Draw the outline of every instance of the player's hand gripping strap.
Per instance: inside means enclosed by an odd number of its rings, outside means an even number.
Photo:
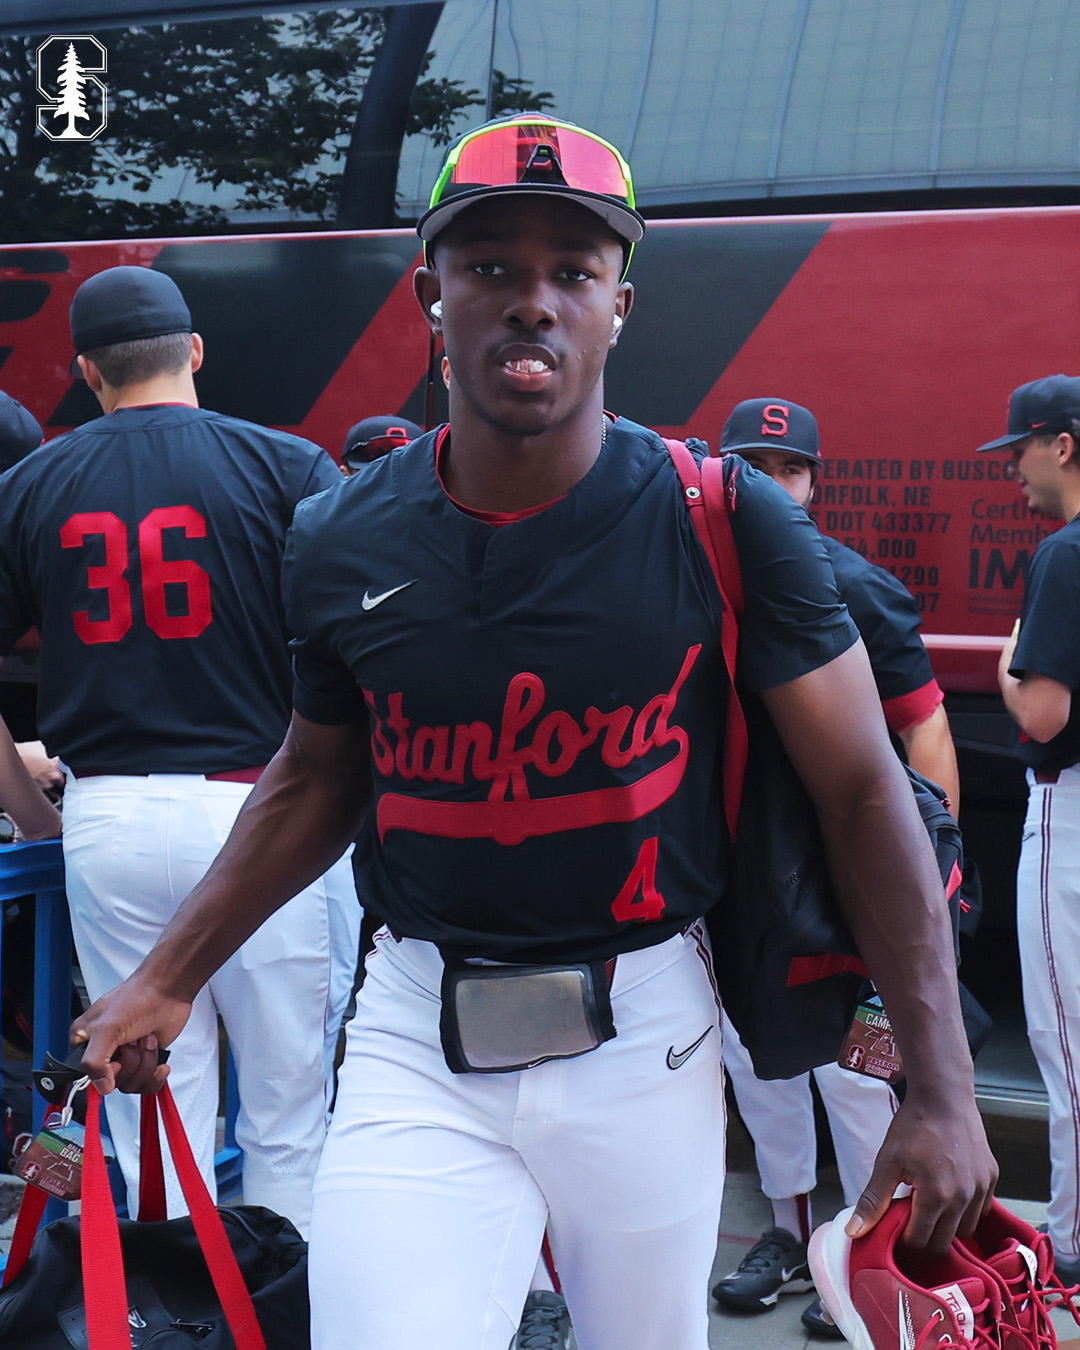
[[[725,481],[725,458],[706,457],[700,465],[685,443],[671,439],[663,440],[682,482],[684,498],[700,540],[714,572],[722,603],[721,645],[729,682],[723,758],[723,791],[725,818],[730,839],[735,839],[748,747],[747,726],[735,685],[739,617],[743,610],[741,571],[730,522],[730,514],[735,504],[735,480]]]
[[[140,1167],[140,1221],[165,1218],[163,1174],[157,1123],[160,1110],[173,1161],[207,1267],[237,1350],[266,1350],[265,1342],[247,1289],[219,1215],[195,1162],[168,1085],[158,1093],[142,1096],[141,1141],[145,1148]],[[91,1087],[88,1092],[80,1231],[82,1272],[89,1350],[132,1350],[126,1288],[118,1227],[100,1135],[100,1095]],[[15,1278],[24,1265],[48,1196],[36,1187],[28,1186],[17,1224],[17,1232],[4,1276],[4,1284]]]

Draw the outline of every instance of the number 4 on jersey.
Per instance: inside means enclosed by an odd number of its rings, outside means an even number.
[[[207,530],[204,517],[187,505],[154,509],[138,524],[138,548],[144,616],[148,627],[162,639],[195,638],[212,622],[210,578],[193,560],[166,560],[163,555],[162,535],[165,529],[182,529],[186,538],[204,538]],[[107,592],[108,617],[92,620],[88,611],[77,611],[72,616],[77,635],[87,644],[119,642],[132,627],[132,593],[126,576],[129,560],[129,535],[127,527],[113,512],[85,512],[72,515],[60,529],[61,546],[66,549],[82,547],[87,537],[102,536],[105,544],[105,563],[87,568],[88,588]],[[165,585],[184,586],[187,594],[186,614],[167,612]]]
[[[658,854],[658,837],[652,837],[643,841],[636,861],[626,881],[611,905],[611,910],[617,922],[647,922],[656,920],[663,914],[666,904],[656,884],[656,870]]]

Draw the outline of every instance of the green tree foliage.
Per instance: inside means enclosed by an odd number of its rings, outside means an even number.
[[[386,22],[381,9],[344,9],[114,31],[107,35],[110,112],[107,133],[94,142],[53,142],[36,130],[35,48],[39,39],[0,39],[0,242],[199,232],[228,229],[231,223],[220,206],[162,199],[161,183],[186,174],[190,183],[225,189],[233,210],[293,212],[319,223],[333,222],[349,138]],[[468,114],[487,105],[486,95],[455,80],[430,75],[431,52],[411,103],[408,132],[427,134],[443,145],[468,124]],[[552,106],[550,93],[530,94],[528,87],[497,72],[492,89],[494,109]]]

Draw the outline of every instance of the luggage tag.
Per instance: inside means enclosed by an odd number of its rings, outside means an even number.
[[[44,1067],[31,1073],[35,1086],[51,1107],[58,1108],[47,1113],[38,1134],[19,1158],[16,1171],[27,1182],[64,1201],[77,1200],[81,1197],[85,1110],[84,1101],[75,1100],[89,1085],[90,1079],[80,1069],[86,1045],[80,1045],[63,1061],[46,1052]],[[103,1138],[106,1163],[114,1158]],[[168,1051],[159,1051],[159,1061],[167,1059]]]
[[[878,995],[874,994],[861,1001],[856,1010],[852,1024],[837,1060],[840,1067],[854,1073],[879,1079],[892,1084],[903,1078],[904,1072],[891,1024]]]
[[[62,1110],[48,1112],[38,1134],[19,1159],[16,1173],[27,1182],[66,1202],[79,1199],[81,1195],[85,1128],[73,1119],[75,1095],[89,1087],[89,1077],[85,1076],[70,1083]],[[113,1160],[107,1148],[105,1153],[106,1163]]]

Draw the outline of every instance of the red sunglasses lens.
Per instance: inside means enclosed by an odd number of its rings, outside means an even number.
[[[628,199],[627,181],[618,160],[610,148],[601,142],[576,130],[544,123],[518,123],[493,128],[476,136],[463,147],[452,173],[451,182],[456,185],[508,186],[522,182],[529,170],[530,181],[541,181],[545,166],[557,163],[567,187]]]

